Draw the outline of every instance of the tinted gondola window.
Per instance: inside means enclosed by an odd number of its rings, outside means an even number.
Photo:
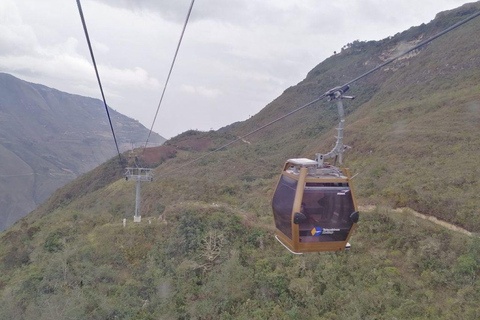
[[[345,241],[353,224],[349,216],[355,211],[352,196],[348,186],[344,187],[337,186],[321,187],[316,186],[312,187],[306,186],[302,201],[302,211],[307,218],[306,221],[300,223],[299,227],[300,237],[300,243],[312,242]]]
[[[273,197],[272,204],[274,216],[276,227],[278,229],[292,240],[291,222],[291,218],[295,196],[296,189],[297,185],[297,181],[293,179],[286,176],[282,175],[280,181]]]

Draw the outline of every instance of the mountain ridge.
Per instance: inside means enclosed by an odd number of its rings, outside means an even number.
[[[54,192],[57,188],[115,155],[115,149],[102,102],[100,100],[66,93],[38,84],[33,84],[0,72],[0,160],[5,163],[0,172],[1,205],[0,222],[0,230],[10,225],[19,218],[24,216]],[[116,132],[122,150],[131,149],[130,139],[143,140],[147,133],[146,129],[140,124],[110,109]],[[153,143],[160,143],[166,140],[154,133]]]

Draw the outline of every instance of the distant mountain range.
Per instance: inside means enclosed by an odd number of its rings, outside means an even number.
[[[116,154],[116,150],[102,101],[95,99],[66,93],[41,85],[27,82],[5,73],[0,74],[0,231],[11,225],[17,220],[31,211],[48,197],[58,188],[82,174],[94,168]],[[121,151],[131,149],[132,143],[145,141],[149,130],[137,121],[110,109],[111,116]],[[155,132],[149,140],[155,144],[161,144],[166,140]]]

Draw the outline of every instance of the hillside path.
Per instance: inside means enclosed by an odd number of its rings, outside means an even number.
[[[411,214],[416,217],[426,220],[430,221],[447,229],[464,234],[470,236],[474,234],[467,230],[450,223],[440,220],[436,217],[423,214],[416,211],[407,207],[402,208],[390,209],[392,211],[397,213],[406,212]],[[365,206],[359,206],[360,211],[372,211],[377,207],[372,205]]]

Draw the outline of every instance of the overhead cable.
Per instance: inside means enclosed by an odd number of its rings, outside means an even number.
[[[172,72],[179,50],[186,29],[192,10],[195,0],[192,0],[190,5],[184,25],[181,34],[179,41],[177,45],[173,60],[171,64],[170,68],[161,96],[155,115],[144,147],[144,151],[148,144],[149,139],[153,130],[154,125],[157,118],[158,114],[160,108],[167,88]]]
[[[341,86],[331,89],[312,101],[258,128],[230,142],[219,147],[214,150],[196,158],[178,167],[157,176],[163,176],[175,172],[196,162],[241,140],[282,120],[300,111],[329,96],[338,88],[343,88],[363,78],[398,59],[403,56],[425,45],[462,25],[475,18],[480,16],[480,11],[457,23],[437,34],[389,60],[348,82]]]
[[[92,61],[95,71],[97,79],[103,100],[105,109],[107,114],[111,130],[114,140],[119,160],[121,161],[120,151],[119,148],[114,130],[111,119],[108,107],[104,93],[100,78],[95,59],[87,28],[82,9],[81,5],[80,0],[77,0],[77,4],[84,31],[88,45]]]

